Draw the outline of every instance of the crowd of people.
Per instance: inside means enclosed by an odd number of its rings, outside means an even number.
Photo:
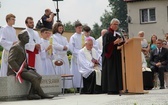
[[[153,34],[151,37],[151,40],[149,44],[148,43],[144,36],[146,34],[142,31],[141,30],[138,34],[138,36],[142,38],[141,43],[142,50],[141,48],[142,53],[142,57],[146,59],[142,60],[144,61],[143,65],[144,79],[144,88],[145,90],[149,90],[153,88],[153,87],[155,88],[166,89],[164,88],[168,87],[167,72],[168,68],[168,52],[167,47],[168,49],[168,45],[167,38],[168,40],[168,36],[167,32],[165,35],[165,39],[159,39],[158,40],[157,35]],[[147,62],[148,60],[148,66],[147,64],[146,60]],[[159,78],[159,82],[158,84],[158,80]],[[149,69],[146,69],[147,68]]]
[[[16,17],[12,14],[7,14],[6,19],[7,25],[3,26],[1,30],[0,37],[0,44],[3,48],[0,76],[3,77],[7,76],[14,75],[21,69],[24,69],[20,74],[23,79],[32,83],[32,86],[30,90],[28,99],[53,98],[53,96],[44,94],[39,84],[41,80],[41,75],[52,75],[73,74],[74,87],[76,87],[78,91],[83,86],[81,94],[98,94],[102,93],[113,94],[120,94],[121,90],[123,90],[122,72],[121,49],[117,48],[121,46],[126,42],[127,42],[129,37],[126,35],[121,35],[121,33],[117,32],[120,22],[119,20],[115,18],[111,20],[110,24],[108,29],[103,29],[100,34],[100,38],[96,39],[91,36],[91,29],[88,25],[83,26],[79,21],[76,21],[74,26],[75,28],[75,33],[70,37],[70,41],[68,42],[67,38],[63,36],[64,30],[64,25],[60,22],[53,24],[53,19],[54,15],[50,9],[46,9],[45,14],[42,18],[44,23],[44,24],[48,24],[44,22],[45,21],[52,22],[46,26],[40,30],[40,35],[34,29],[34,21],[32,17],[27,17],[25,20],[26,29],[25,29],[18,35],[13,27]],[[144,84],[144,89],[152,89],[154,85],[153,86],[154,75],[158,72],[160,83],[160,90],[165,88],[164,80],[168,82],[164,77],[164,73],[167,70],[168,56],[167,46],[168,34],[166,34],[166,42],[161,39],[157,39],[157,35],[152,35],[150,45],[144,37],[144,31],[139,31],[138,36],[142,38],[141,42],[142,48],[142,72],[148,71],[150,74],[144,73],[144,81],[148,81],[148,85]],[[69,51],[72,53],[71,64],[69,63],[67,53]],[[70,81],[66,81],[65,88],[72,88],[72,85]],[[149,60],[150,68],[147,64],[146,60]],[[22,68],[22,63],[24,65]],[[83,83],[81,86],[81,82]]]

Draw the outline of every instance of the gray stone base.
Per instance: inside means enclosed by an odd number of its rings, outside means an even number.
[[[26,81],[22,81],[24,82],[21,84],[16,79],[14,76],[9,76],[7,77],[0,77],[0,101],[8,101],[13,100],[11,101],[16,100],[27,99],[27,97],[30,87],[30,83]],[[58,96],[59,93],[60,95],[62,90],[61,88],[62,86],[61,81],[61,77],[57,75],[52,75],[48,76],[42,76],[41,86],[43,90],[46,94],[52,94],[56,96]]]

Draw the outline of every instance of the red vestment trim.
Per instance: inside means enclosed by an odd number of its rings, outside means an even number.
[[[28,55],[28,66],[32,67],[33,69],[35,66],[35,58],[37,53],[38,55],[38,50],[35,48],[33,52],[28,50],[26,50],[26,51]]]
[[[107,50],[106,54],[105,52],[105,56],[106,58],[110,58],[110,57],[112,54],[114,43],[112,41],[109,45],[108,43]]]
[[[26,59],[25,59],[22,64],[19,70],[18,71],[17,73],[14,69],[13,71],[16,73],[16,77],[21,84],[23,81],[22,77],[21,79],[21,74],[26,63]]]
[[[110,42],[107,46],[106,52],[107,51],[105,54],[106,59],[107,58],[111,58],[109,57],[113,54],[112,53],[114,46],[114,42],[112,42],[114,41]],[[113,30],[110,28],[107,30],[112,33],[112,36],[114,34],[114,30]]]

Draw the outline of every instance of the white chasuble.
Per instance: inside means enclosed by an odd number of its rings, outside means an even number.
[[[101,85],[101,67],[102,66],[98,65],[94,67],[94,62],[93,64],[92,59],[95,59],[99,61],[99,55],[95,49],[93,47],[91,51],[87,50],[85,46],[84,48],[80,50],[78,58],[79,63],[78,68],[79,66],[79,70],[83,77],[86,78],[94,71],[96,72],[96,83],[97,85]]]

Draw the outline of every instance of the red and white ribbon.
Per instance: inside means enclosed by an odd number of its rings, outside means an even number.
[[[24,68],[26,61],[26,59],[25,59],[20,68],[17,73],[14,69],[13,71],[16,73],[16,77],[21,84],[23,81],[22,77],[21,79],[21,74]]]

